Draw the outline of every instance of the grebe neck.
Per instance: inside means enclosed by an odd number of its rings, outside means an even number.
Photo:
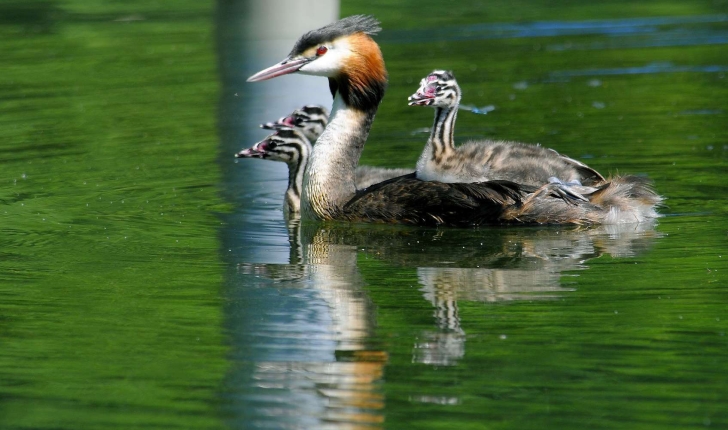
[[[455,152],[454,139],[454,128],[458,110],[458,105],[451,107],[439,107],[435,108],[434,120],[430,136],[422,153],[417,163],[417,170],[420,171],[424,170],[427,163],[432,162],[438,163],[444,158]]]
[[[296,163],[288,163],[288,186],[286,191],[284,204],[289,212],[297,212],[301,205],[301,200],[303,180],[304,174],[310,153],[308,149],[302,145],[300,154]]]
[[[356,194],[355,172],[362,151],[370,130],[379,103],[364,110],[346,103],[341,91],[336,90],[329,123],[314,147],[304,173],[301,206],[302,217],[312,219],[337,219],[342,207]]]

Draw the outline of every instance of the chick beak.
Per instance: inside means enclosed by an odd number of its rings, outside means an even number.
[[[433,102],[433,98],[420,92],[417,92],[408,98],[408,106],[427,106]]]
[[[430,105],[434,102],[436,93],[436,87],[433,85],[427,85],[417,90],[419,91],[409,97],[408,98],[408,106],[426,106]]]
[[[278,120],[274,122],[268,122],[260,125],[261,128],[266,129],[273,130],[288,129],[296,127],[296,122],[294,116],[290,115],[292,116],[283,117]]]

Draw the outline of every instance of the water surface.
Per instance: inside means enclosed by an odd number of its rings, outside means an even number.
[[[304,5],[201,2],[95,4],[79,1],[11,2],[0,6],[1,79],[0,206],[0,427],[9,429],[92,428],[396,429],[407,428],[725,428],[728,351],[726,301],[728,232],[725,175],[728,152],[727,22],[724,2],[598,2],[555,5],[551,2],[395,2],[375,0],[322,5],[313,15]],[[586,162],[602,172],[647,175],[667,200],[659,223],[592,228],[527,227],[463,230],[338,224],[302,224],[284,219],[281,208],[286,175],[282,165],[254,160],[233,161],[232,153],[266,136],[256,125],[276,118],[302,104],[331,102],[321,79],[284,77],[267,83],[245,84],[246,76],[283,58],[301,31],[353,13],[372,13],[383,21],[380,40],[391,81],[361,162],[390,167],[414,166],[433,116],[430,110],[405,105],[420,79],[434,68],[453,69],[464,92],[463,103],[481,111],[461,111],[455,139],[486,137],[539,143]],[[296,18],[280,30],[248,19],[283,10]]]

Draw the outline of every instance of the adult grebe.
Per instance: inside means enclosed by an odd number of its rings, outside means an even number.
[[[330,122],[316,143],[304,173],[301,206],[302,217],[310,219],[405,223],[409,224],[466,226],[508,223],[524,223],[585,224],[609,221],[610,206],[601,206],[585,202],[574,203],[548,192],[508,181],[497,181],[463,184],[420,181],[413,174],[392,179],[357,192],[355,181],[355,169],[387,83],[387,74],[379,47],[370,36],[381,30],[378,22],[373,17],[358,15],[343,19],[303,35],[283,61],[250,77],[250,82],[260,81],[296,72],[327,77],[334,100]]]

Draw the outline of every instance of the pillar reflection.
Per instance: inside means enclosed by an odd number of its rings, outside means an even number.
[[[366,341],[371,333],[372,316],[371,301],[362,291],[351,250],[324,243],[301,243],[299,220],[284,221],[278,203],[286,185],[285,165],[244,160],[235,164],[232,154],[243,146],[256,142],[265,134],[257,125],[276,119],[305,104],[332,104],[326,81],[298,75],[253,85],[244,82],[249,75],[279,60],[290,48],[291,42],[307,31],[338,19],[339,9],[338,0],[307,0],[242,1],[218,0],[215,17],[218,62],[221,84],[219,107],[220,163],[224,177],[222,194],[239,209],[222,217],[226,227],[222,230],[223,254],[232,264],[226,283],[226,329],[230,337],[232,366],[223,391],[230,428],[375,429],[382,423],[384,399],[379,387],[387,355],[380,351],[368,351]],[[283,294],[278,286],[292,286]],[[260,263],[237,265],[239,261]]]

